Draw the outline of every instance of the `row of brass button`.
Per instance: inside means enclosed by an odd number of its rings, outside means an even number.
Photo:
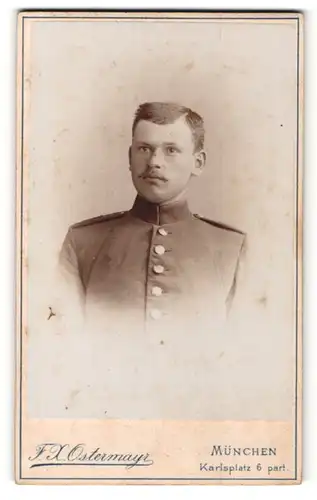
[[[162,316],[162,312],[158,309],[151,309],[149,313],[151,319],[156,320],[160,319]],[[153,286],[151,290],[152,295],[158,297],[162,295],[163,291],[161,287],[157,286]],[[159,244],[154,246],[154,252],[158,255],[164,255],[165,251],[166,251],[164,246]],[[160,274],[164,273],[165,269],[163,265],[159,264],[155,264],[153,267],[153,270],[155,274]],[[158,228],[158,233],[162,236],[166,236],[168,235],[167,231],[163,228]]]

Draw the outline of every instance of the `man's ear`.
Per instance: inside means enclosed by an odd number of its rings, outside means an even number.
[[[128,153],[129,159],[129,170],[131,170],[131,147],[130,145]]]
[[[206,161],[206,153],[204,150],[200,150],[200,151],[195,153],[194,156],[195,156],[194,163],[194,167],[192,173],[192,175],[197,176],[201,175],[202,172],[204,168]]]

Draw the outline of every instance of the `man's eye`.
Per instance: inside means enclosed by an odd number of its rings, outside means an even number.
[[[169,154],[173,154],[177,153],[177,149],[174,147],[171,146],[167,147],[167,153]]]
[[[146,153],[148,153],[150,150],[150,148],[146,146],[140,146],[139,149],[139,151]]]

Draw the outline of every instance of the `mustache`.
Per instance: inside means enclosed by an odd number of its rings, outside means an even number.
[[[142,174],[138,177],[145,179],[159,179],[163,181],[167,182],[167,179],[162,175],[155,173],[150,173],[152,172],[147,173],[147,172]]]

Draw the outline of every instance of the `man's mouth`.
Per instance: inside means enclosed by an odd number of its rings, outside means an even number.
[[[146,180],[159,180],[165,182],[168,180],[164,178],[165,177],[154,175],[146,175],[144,176],[143,174],[142,178]]]

